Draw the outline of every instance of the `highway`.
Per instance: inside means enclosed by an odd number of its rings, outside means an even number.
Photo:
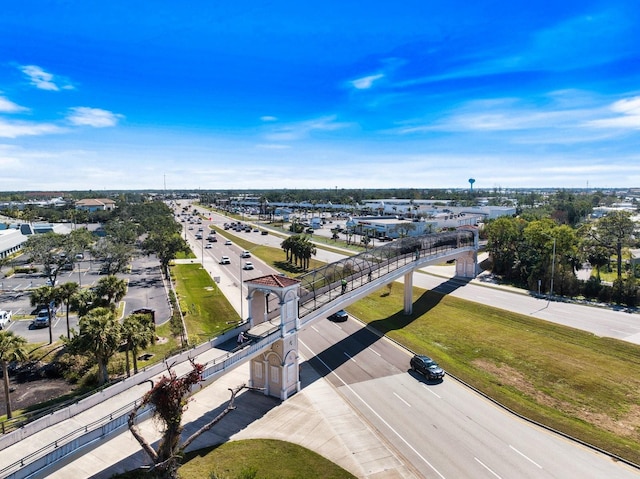
[[[420,477],[431,478],[621,478],[639,478],[640,471],[554,433],[531,424],[508,412],[451,378],[438,383],[428,383],[423,378],[408,371],[409,352],[365,329],[361,323],[351,318],[346,323],[318,322],[300,333],[301,354],[313,368],[326,377],[359,414],[412,466]],[[635,316],[627,313],[572,304],[558,303],[472,283],[454,283],[448,279],[427,274],[415,273],[413,285],[427,289],[441,289],[454,296],[495,306],[604,335],[637,342],[640,331],[632,320]],[[263,265],[260,272],[268,274]]]

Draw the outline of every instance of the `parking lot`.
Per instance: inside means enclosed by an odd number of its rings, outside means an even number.
[[[32,343],[49,342],[49,328],[33,329],[32,324],[39,308],[31,305],[30,291],[46,284],[47,278],[40,273],[27,274],[22,273],[0,279],[0,310],[11,311],[13,320],[5,327]],[[158,260],[154,257],[141,256],[133,259],[129,273],[117,275],[122,279],[126,279],[128,286],[127,293],[123,301],[125,302],[124,315],[127,316],[139,308],[154,309],[157,324],[167,321],[171,315],[165,287],[160,271]],[[94,286],[104,275],[99,274],[100,264],[87,258],[78,262],[72,271],[63,271],[57,278],[57,285],[73,281],[84,287]],[[67,334],[66,315],[66,308],[62,306],[58,308],[56,317],[52,324],[53,340]],[[71,312],[69,316],[69,327],[77,329],[78,319],[75,313]]]

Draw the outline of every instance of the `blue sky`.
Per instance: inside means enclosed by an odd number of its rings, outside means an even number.
[[[88,1],[23,0],[4,4],[0,22],[0,191],[142,189],[421,188],[466,188],[470,177],[476,178],[475,188],[580,187],[640,187],[640,8],[635,0],[527,1],[518,0],[380,1],[192,1],[184,3],[134,0]]]

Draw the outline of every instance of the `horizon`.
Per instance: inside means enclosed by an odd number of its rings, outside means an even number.
[[[293,4],[279,0],[267,4],[218,4],[197,0],[182,8],[165,1],[139,4],[118,0],[97,6],[76,0],[48,3],[28,0],[6,5],[0,21],[0,188],[9,191],[78,191],[418,189],[468,189],[468,178],[475,178],[474,190],[555,189],[616,190],[640,186],[640,38],[635,33],[640,11],[632,0],[591,0],[562,2],[489,1],[430,4],[414,0],[393,5],[377,0],[364,7],[336,2]]]

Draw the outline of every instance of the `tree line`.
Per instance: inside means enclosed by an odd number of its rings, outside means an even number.
[[[629,248],[638,247],[638,240],[634,234],[635,226],[629,211],[614,211],[601,218],[572,227],[550,218],[528,220],[521,217],[502,217],[487,223],[485,229],[487,247],[492,263],[492,271],[506,280],[524,286],[533,291],[547,292],[567,296],[580,296],[634,306],[639,303],[637,280],[639,273],[629,254]],[[586,264],[590,265],[596,273],[586,281],[578,280],[576,272]],[[603,283],[599,273],[605,268],[616,273],[616,278],[610,286]]]

